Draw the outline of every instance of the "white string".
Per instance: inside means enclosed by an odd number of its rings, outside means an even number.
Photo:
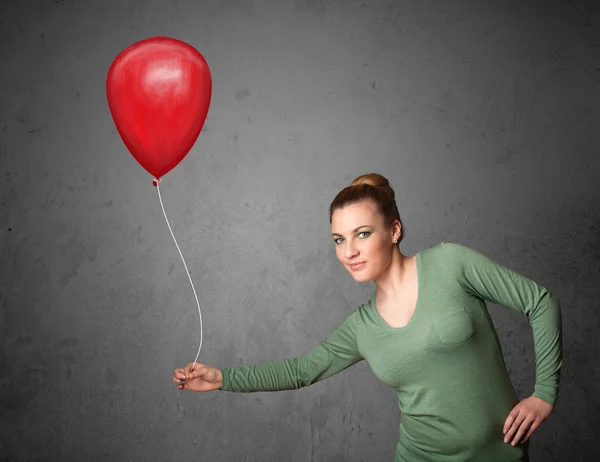
[[[198,300],[195,289],[183,256],[171,229],[163,204],[158,183],[159,183],[163,180],[154,178],[154,183],[157,189],[160,202],[166,221],[172,236],[178,249],[180,254],[194,293],[198,307],[199,316],[200,320],[200,344],[196,358],[194,361],[194,366],[198,358],[202,344],[202,317]],[[192,371],[194,367],[193,365]]]

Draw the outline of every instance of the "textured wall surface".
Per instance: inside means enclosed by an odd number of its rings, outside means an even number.
[[[399,413],[394,392],[378,381],[364,361],[325,381],[300,390],[269,393],[181,392],[172,384],[173,369],[194,360],[200,339],[198,309],[184,266],[167,227],[151,177],[128,153],[116,130],[106,103],[105,78],[113,58],[130,43],[163,34],[186,41],[203,53],[213,73],[213,96],[205,128],[189,155],[160,184],[164,206],[198,292],[204,324],[200,362],[217,367],[248,365],[301,355],[320,342],[373,290],[373,283],[357,284],[336,259],[328,217],[328,204],[356,175],[383,172],[395,189],[406,235],[400,250],[407,256],[446,240],[468,245],[549,288],[560,300],[564,319],[564,366],[558,403],[552,416],[532,436],[531,455],[535,462],[599,460],[597,433],[600,426],[600,299],[600,126],[600,9],[595,2],[222,0],[1,1],[0,16],[0,460],[221,461],[390,461],[398,436]],[[532,335],[527,318],[502,306],[489,305],[516,391],[522,399],[532,393],[535,374]]]

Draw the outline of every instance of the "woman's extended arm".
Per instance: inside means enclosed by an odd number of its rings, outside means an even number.
[[[483,299],[515,309],[527,316],[532,327],[536,364],[536,378],[533,396],[537,397],[554,406],[556,402],[559,388],[560,371],[562,364],[562,328],[561,311],[559,301],[549,290],[530,279],[494,261],[473,249],[457,243],[443,242],[442,246],[445,252],[450,271],[454,273],[458,283],[466,292]]]
[[[243,392],[276,391],[297,389],[311,385],[332,376],[337,373],[364,359],[358,349],[356,336],[357,326],[356,320],[357,310],[350,314],[324,341],[305,354],[300,356],[256,365],[222,369],[222,391]]]

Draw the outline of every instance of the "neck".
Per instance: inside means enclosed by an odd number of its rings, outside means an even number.
[[[414,257],[409,257],[401,253],[398,247],[395,246],[392,251],[392,257],[389,264],[374,281],[376,285],[376,290],[380,297],[384,299],[392,299],[401,296],[405,291],[406,283],[410,281],[414,277],[413,266],[413,261]]]

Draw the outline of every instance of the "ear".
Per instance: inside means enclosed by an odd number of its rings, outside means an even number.
[[[397,220],[395,220],[395,222],[393,226],[393,233],[392,240],[395,239],[401,240],[400,239],[402,235],[402,227],[399,221]]]

